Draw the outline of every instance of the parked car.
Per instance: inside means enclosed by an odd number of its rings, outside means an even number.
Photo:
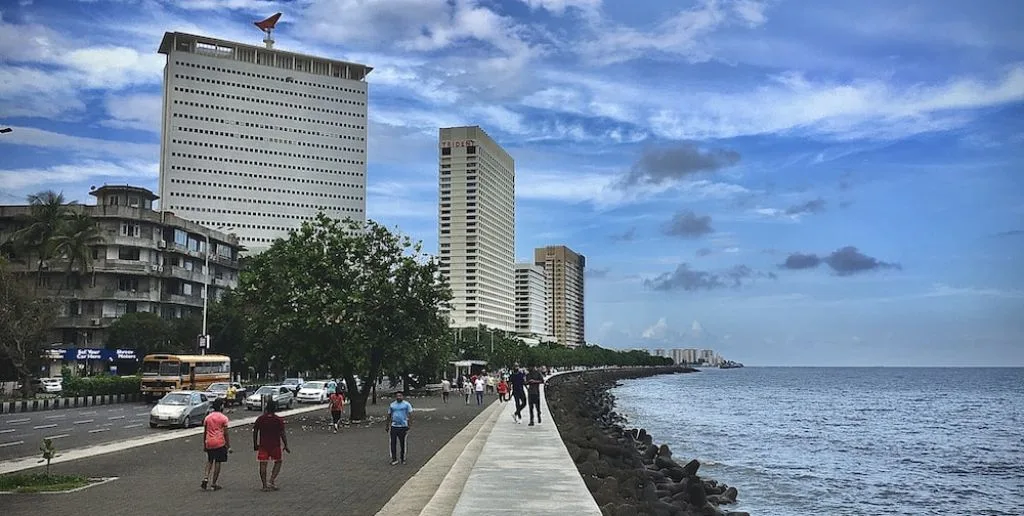
[[[62,378],[58,377],[54,378],[40,378],[40,392],[46,393],[57,394],[62,393]]]
[[[311,381],[303,384],[299,390],[296,398],[299,403],[309,402],[314,403],[325,403],[332,391],[328,390],[328,381]]]
[[[271,385],[258,388],[255,393],[245,398],[245,406],[247,410],[262,410],[265,406],[266,401],[272,399],[278,408],[290,409],[294,401],[294,395],[291,389],[284,385]]]
[[[196,425],[202,424],[211,407],[210,403],[214,398],[203,392],[197,391],[171,391],[159,400],[150,412],[150,427],[155,428],[159,426],[179,426],[186,428]]]
[[[303,378],[299,377],[294,378],[286,378],[282,383],[282,385],[288,387],[293,393],[297,394],[299,390],[305,382]]]
[[[241,405],[246,396],[246,389],[238,382],[218,382],[210,385],[207,389],[208,396],[214,396],[217,398],[225,399],[226,404],[230,405],[234,404]],[[233,386],[235,390],[234,398],[230,400],[227,399],[228,390],[230,386]]]

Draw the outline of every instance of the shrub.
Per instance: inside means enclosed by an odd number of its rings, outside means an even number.
[[[130,394],[140,392],[140,378],[136,376],[118,376],[103,375],[91,377],[73,377],[65,378],[63,384],[63,395],[69,397],[114,394]]]

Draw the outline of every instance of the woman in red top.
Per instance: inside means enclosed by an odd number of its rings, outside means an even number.
[[[497,389],[499,396],[499,400],[504,403],[507,400],[508,386],[507,382],[503,379],[501,379],[497,387]]]
[[[332,426],[335,433],[337,433],[341,419],[345,403],[345,399],[341,384],[337,384],[335,392],[330,395],[329,404],[329,408],[332,418]]]

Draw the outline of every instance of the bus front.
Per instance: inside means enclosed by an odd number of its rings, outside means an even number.
[[[142,367],[141,390],[144,398],[148,401],[159,399],[169,392],[179,389],[181,380],[181,362],[176,355],[155,354],[144,357]]]

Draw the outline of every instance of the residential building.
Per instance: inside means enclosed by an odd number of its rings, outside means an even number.
[[[526,337],[538,337],[547,336],[551,334],[548,324],[548,308],[547,283],[544,268],[531,263],[516,263],[515,268],[515,311],[516,333]]]
[[[168,319],[201,315],[207,284],[213,299],[237,284],[241,247],[236,236],[199,225],[169,213],[154,212],[153,203],[158,197],[146,188],[128,186],[103,186],[90,192],[97,200],[97,205],[72,205],[69,209],[82,211],[95,219],[104,241],[92,247],[90,268],[85,271],[76,266],[71,277],[67,272],[67,262],[62,260],[39,263],[23,256],[13,256],[10,266],[12,271],[23,273],[35,284],[37,295],[60,300],[60,311],[50,342],[68,347],[102,348],[106,345],[107,330],[118,317],[127,313],[154,312]],[[25,224],[25,217],[32,213],[29,205],[0,206],[0,241],[4,241]],[[209,250],[209,271],[204,267]]]
[[[478,126],[443,128],[439,129],[439,218],[438,235],[441,272],[447,278],[453,293],[449,314],[450,324],[458,328],[484,326],[508,332],[516,331],[515,316],[514,254],[515,244],[515,166],[513,158]]]
[[[553,335],[560,344],[571,347],[576,347],[585,344],[584,315],[584,272],[586,265],[585,257],[564,246],[550,246],[535,249],[534,264],[544,267],[548,284],[549,307],[548,324]]]
[[[250,252],[259,252],[322,212],[332,218],[366,221],[367,76],[373,68],[369,66],[177,32],[165,33],[158,52],[165,55],[163,110],[159,190],[161,211],[169,211],[209,227],[232,226]]]

